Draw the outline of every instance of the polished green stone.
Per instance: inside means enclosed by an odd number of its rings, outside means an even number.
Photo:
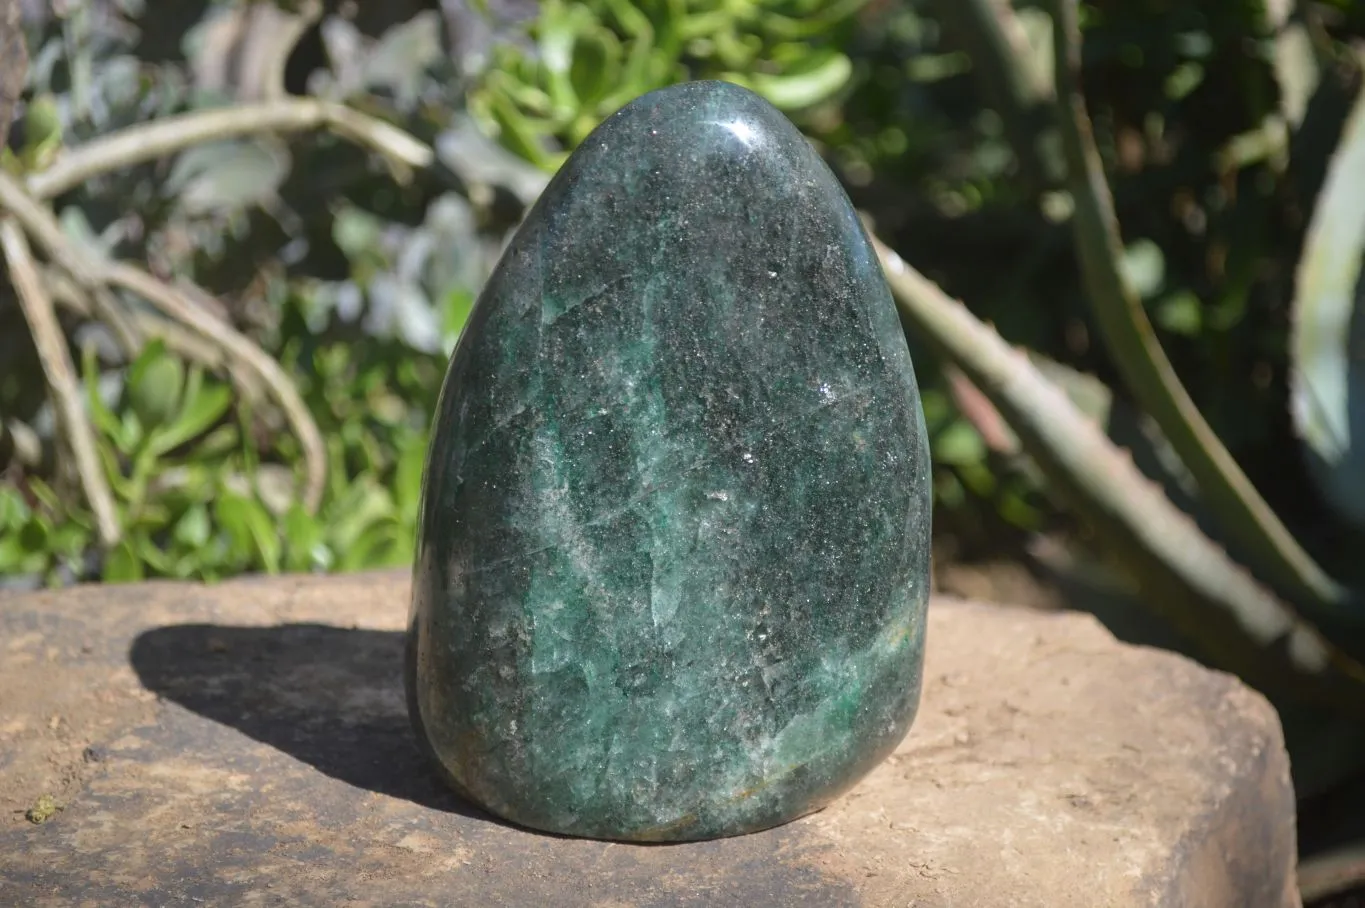
[[[570,157],[520,228],[486,287],[452,358],[439,405],[426,473],[408,648],[409,706],[421,740],[455,789],[495,814],[531,828],[591,837],[662,841],[718,837],[769,827],[821,808],[884,758],[909,729],[918,704],[929,574],[929,454],[910,356],[874,252],[842,188],[808,143],[783,116],[753,93],[725,83],[697,81],[643,96],[606,121]]]

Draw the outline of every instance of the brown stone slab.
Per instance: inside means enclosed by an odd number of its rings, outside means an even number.
[[[1174,906],[1293,905],[1294,805],[1278,720],[1264,700],[1232,679],[1170,654],[1119,644],[1089,617],[938,600],[931,606],[925,697],[919,720],[898,752],[842,800],[819,814],[767,833],[694,845],[636,846],[556,838],[511,828],[467,807],[441,789],[418,755],[404,711],[400,666],[408,580],[384,574],[242,581],[213,587],[170,584],[92,587],[0,599],[0,905],[625,905]],[[24,817],[44,794],[63,807],[39,825]]]

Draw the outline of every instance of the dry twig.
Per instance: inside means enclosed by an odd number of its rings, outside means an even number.
[[[120,306],[120,314],[129,320],[131,329],[140,338],[161,339],[168,349],[185,358],[199,363],[212,370],[223,370],[230,361],[220,346],[205,340],[175,322],[148,311],[123,311]],[[75,282],[68,273],[55,267],[48,266],[39,271],[56,305],[86,319],[104,317],[96,307],[89,290]],[[118,300],[111,300],[116,306]]]
[[[198,333],[201,337],[219,344],[228,354],[258,376],[270,390],[297,436],[304,456],[306,475],[302,501],[309,513],[317,512],[324,494],[327,467],[326,450],[320,431],[293,383],[278,362],[248,338],[192,302],[176,288],[159,280],[142,270],[123,263],[111,261],[105,265],[102,276],[106,281],[141,296],[169,317]]]
[[[109,284],[134,292],[211,344],[221,347],[228,356],[256,375],[271,392],[301,443],[306,470],[303,503],[310,512],[316,512],[324,492],[327,466],[326,450],[319,430],[294,386],[279,364],[255,343],[187,298],[180,290],[131,265],[91,256],[69,241],[51,213],[30,197],[14,179],[0,172],[0,207],[10,212],[39,243],[54,262],[71,274],[76,284],[92,294],[107,293]]]
[[[142,336],[133,320],[106,286],[97,286],[88,289],[90,312],[110,329],[118,346],[128,360],[135,359],[142,347]]]
[[[95,516],[100,543],[107,550],[118,544],[121,535],[113,498],[97,454],[94,432],[83,405],[80,388],[64,337],[57,321],[52,302],[44,287],[26,237],[12,218],[4,218],[0,223],[0,243],[21,308],[30,328],[59,420],[73,455],[81,485]]]
[[[437,162],[432,148],[399,128],[335,102],[309,98],[279,98],[259,103],[190,113],[132,126],[65,152],[51,167],[28,176],[27,187],[0,173],[0,208],[10,211],[59,267],[70,274],[85,299],[69,293],[66,298],[81,303],[110,326],[121,345],[131,351],[139,345],[139,319],[127,317],[108,288],[113,284],[142,296],[173,321],[189,329],[204,344],[178,344],[204,362],[211,360],[203,345],[221,349],[227,359],[241,363],[275,397],[302,446],[306,472],[303,501],[309,511],[316,511],[322,501],[327,467],[325,446],[315,423],[294,386],[279,364],[251,340],[193,302],[193,292],[174,287],[137,268],[89,255],[72,244],[40,200],[58,196],[101,174],[165,157],[198,144],[254,134],[274,134],[326,129],[385,158],[397,179],[406,179],[413,170],[429,168]]]
[[[399,178],[435,164],[435,152],[427,145],[401,129],[335,102],[309,98],[288,98],[218,109],[191,112],[125,128],[64,152],[53,165],[28,177],[28,192],[38,200],[56,197],[104,173],[152,161],[181,151],[194,145],[254,134],[299,132],[325,128],[382,156]]]

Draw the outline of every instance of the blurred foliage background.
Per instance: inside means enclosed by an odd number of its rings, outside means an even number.
[[[1051,90],[1051,35],[1047,12],[1021,1],[1007,21],[1029,71],[993,73],[960,3],[912,0],[592,0],[351,3],[74,0],[20,3],[32,65],[6,153],[10,169],[39,168],[81,142],[151,118],[292,94],[335,99],[399,125],[434,145],[448,174],[396,181],[368,154],[325,133],[223,140],[198,145],[162,161],[104,174],[58,195],[55,208],[67,235],[95,254],[145,262],[155,275],[204,287],[208,304],[285,365],[323,434],[329,472],[320,510],[299,505],[300,438],[234,369],[205,369],[182,345],[155,343],[130,362],[106,326],[62,308],[124,533],[116,549],[102,555],[71,465],[56,454],[56,422],[33,345],[11,293],[0,292],[0,575],[7,586],[151,576],[218,578],[246,571],[329,570],[404,564],[410,556],[425,436],[446,357],[501,246],[548,176],[598,121],[638,94],[686,78],[723,78],[752,87],[789,114],[822,151],[883,239],[1040,361],[1119,441],[1159,459],[1162,447],[1124,396],[1089,322],[1070,236],[1057,142],[1028,101]],[[1365,32],[1360,3],[1102,1],[1085,5],[1085,85],[1127,243],[1125,265],[1195,402],[1269,501],[1335,568],[1359,576],[1358,537],[1311,488],[1287,412],[1287,341],[1294,269],[1309,211],[1358,77],[1348,50]],[[1085,544],[977,398],[926,350],[916,350],[934,451],[940,557],[956,561],[1054,552],[1040,538]]]
[[[50,210],[23,224],[44,255],[0,221],[10,279],[0,286],[0,589],[152,577],[218,579],[246,572],[353,570],[410,563],[428,428],[448,356],[502,247],[559,163],[605,117],[639,94],[683,79],[722,78],[758,91],[792,118],[829,162],[878,237],[1016,346],[1232,559],[1194,555],[1175,568],[1179,587],[1207,606],[1237,560],[1263,581],[1271,570],[1239,544],[1236,516],[1190,476],[1140,399],[1146,391],[1104,341],[1075,229],[1088,194],[1073,197],[1057,100],[1052,4],[1038,0],[395,0],[382,4],[327,0],[0,0],[0,25],[17,9],[30,57],[0,163],[0,195],[19,185]],[[1342,0],[1091,0],[1080,5],[1080,85],[1122,235],[1116,267],[1198,410],[1285,527],[1287,538],[1338,584],[1324,594],[1277,589],[1359,659],[1365,583],[1365,323],[1365,278],[1365,106],[1361,96],[1365,3]],[[1090,609],[1126,638],[1186,648],[1140,601],[1145,552],[1106,549],[1044,474],[984,394],[910,330],[934,456],[935,556],[940,582],[965,565],[1004,560],[1006,585],[962,592]],[[1324,846],[1365,812],[1365,723],[1356,707],[1323,713],[1280,702],[1297,783]],[[218,132],[107,168],[80,152],[114,136],[150,144],[149,124],[237,109],[259,117],[288,100],[313,104],[308,125]],[[51,295],[72,374],[64,404],[35,336],[26,272]],[[71,456],[70,408],[89,415],[89,457]],[[14,52],[0,40],[0,109]],[[1354,613],[1312,612],[1338,594]],[[1170,528],[1136,525],[1127,512],[1128,540]],[[138,263],[147,278],[118,276],[116,263]],[[104,507],[90,491],[92,470],[108,488]],[[130,344],[128,326],[155,341]]]

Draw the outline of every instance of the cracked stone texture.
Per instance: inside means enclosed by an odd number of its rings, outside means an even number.
[[[594,837],[658,841],[709,838],[769,827],[819,809],[891,753],[913,721],[919,694],[929,573],[930,486],[928,445],[909,351],[876,256],[844,191],[804,137],[775,109],[750,91],[721,82],[693,82],[645,95],[606,121],[570,156],[521,226],[484,291],[451,362],[433,430],[415,575],[411,685],[414,721],[455,788],[500,816],[541,830]]]
[[[1036,612],[935,597],[929,609],[923,705],[913,730],[887,760],[826,810],[767,832],[700,843],[651,847],[555,837],[520,830],[467,807],[436,780],[414,743],[404,707],[402,664],[409,583],[405,575],[373,574],[331,578],[291,577],[205,586],[166,583],[0,596],[0,904],[35,906],[158,904],[422,906],[470,905],[643,906],[918,906],[922,908],[1084,908],[1293,906],[1294,808],[1279,725],[1267,702],[1232,678],[1168,653],[1118,643],[1088,615]],[[64,807],[40,826],[25,821],[23,813],[46,793]]]

